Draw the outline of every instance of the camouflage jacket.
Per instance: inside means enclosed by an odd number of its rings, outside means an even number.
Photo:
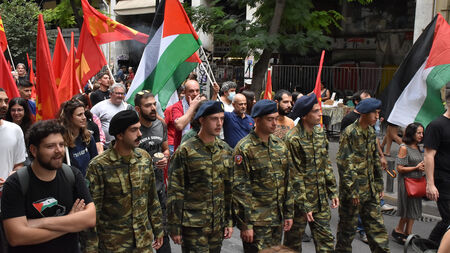
[[[153,252],[151,245],[154,238],[163,236],[162,223],[162,214],[155,186],[155,178],[150,155],[144,150],[136,148],[130,157],[122,157],[113,148],[109,148],[103,153],[94,158],[89,165],[86,177],[93,200],[96,205],[97,219],[97,225],[88,233],[87,246],[86,252],[129,252],[137,248],[141,252]]]
[[[270,135],[268,143],[263,143],[253,130],[237,144],[234,151],[233,209],[237,225],[240,229],[251,229],[255,226],[280,226],[283,219],[293,219],[294,197],[291,192],[291,184],[289,178],[292,165],[288,150],[284,142],[276,136]]]
[[[328,208],[328,199],[338,198],[336,181],[328,154],[328,140],[322,128],[316,126],[310,134],[304,128],[301,121],[296,127],[289,131],[285,138],[286,144],[289,150],[293,160],[294,166],[291,170],[292,185],[295,198],[295,203],[306,213],[311,211],[314,213],[323,211]]]
[[[339,190],[341,199],[357,198],[362,199],[367,199],[371,197],[378,198],[379,193],[383,191],[383,180],[380,160],[377,148],[375,131],[371,126],[366,129],[362,129],[358,121],[356,121],[347,127],[341,135],[340,146],[337,155],[337,163],[340,179],[340,185]]]
[[[170,171],[168,191],[168,230],[171,235],[180,235],[182,226],[189,227],[213,227],[217,228],[232,227],[231,208],[232,150],[226,143],[218,138],[212,143],[206,144],[196,135],[188,140],[178,147],[171,160],[170,165]]]

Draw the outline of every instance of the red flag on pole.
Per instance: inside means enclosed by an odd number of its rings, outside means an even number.
[[[264,95],[264,99],[272,100],[272,87],[271,72],[271,68],[269,68],[267,72],[267,76],[266,87]]]
[[[76,71],[82,87],[87,83],[90,78],[96,74],[107,64],[104,56],[94,38],[89,31],[87,27],[87,23],[83,22],[79,40],[75,63]]]
[[[323,63],[325,52],[325,50],[323,50],[321,56],[318,73],[316,80],[315,87],[313,91],[316,95],[318,102],[320,106],[320,110],[322,113],[321,96],[321,74]],[[321,126],[323,126],[322,122],[323,122],[321,117]]]
[[[79,84],[78,78],[76,74],[75,63],[75,54],[74,39],[74,35],[72,31],[71,38],[71,43],[69,56],[66,62],[65,68],[61,78],[61,82],[58,88],[58,96],[60,103],[71,99],[75,95],[81,93],[81,90]]]
[[[58,33],[55,45],[53,57],[52,62],[54,72],[56,87],[58,87],[60,83],[61,79],[66,63],[66,61],[68,57],[68,51],[63,37],[60,29],[61,28],[57,27]]]
[[[103,44],[115,41],[128,40],[135,40],[145,44],[147,43],[149,36],[143,33],[141,33],[114,20],[101,13],[91,6],[87,0],[81,0],[83,10],[84,18],[88,25],[90,32],[94,37],[98,44]]]
[[[56,94],[56,90],[55,79],[52,64],[50,51],[42,14],[39,14],[38,19],[38,27],[36,47],[36,90],[37,94],[36,105],[36,121],[42,120],[53,119],[59,108],[58,98]]]
[[[15,82],[11,72],[10,66],[4,56],[3,52],[0,52],[0,87],[3,88],[10,99],[16,97],[20,97],[19,91],[18,91],[17,87],[16,82]]]
[[[7,50],[7,41],[6,34],[3,23],[1,16],[0,17],[0,48],[2,51],[3,52]]]

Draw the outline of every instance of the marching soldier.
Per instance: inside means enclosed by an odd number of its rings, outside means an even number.
[[[300,117],[301,119],[297,126],[290,131],[285,138],[286,143],[295,165],[291,171],[293,180],[292,184],[295,197],[295,213],[293,226],[291,230],[286,233],[286,245],[297,251],[302,252],[302,247],[301,242],[308,221],[310,226],[314,240],[316,252],[334,252],[334,237],[330,228],[331,213],[328,204],[328,198],[332,201],[331,208],[338,208],[339,202],[335,177],[328,156],[328,143],[326,135],[323,129],[319,126],[321,118],[320,106],[314,93],[311,94],[300,98],[296,102],[293,110],[294,118]]]
[[[276,102],[268,100],[260,100],[252,108],[252,116],[255,120],[256,127],[236,145],[234,152],[234,162],[233,207],[237,224],[241,232],[241,236],[245,253],[256,252],[262,249],[281,244],[282,230],[287,231],[291,229],[293,216],[293,198],[289,179],[290,175],[289,171],[292,164],[287,148],[282,140],[273,135],[276,128],[276,121],[278,114]]]
[[[337,162],[340,179],[340,184],[339,189],[341,204],[339,208],[339,220],[337,236],[336,252],[352,252],[351,244],[354,239],[358,213],[360,216],[367,235],[369,245],[372,252],[389,252],[388,237],[381,212],[380,205],[380,200],[383,196],[383,180],[380,159],[377,150],[376,137],[375,132],[372,126],[376,123],[381,105],[381,101],[373,98],[368,98],[363,100],[357,105],[356,109],[361,115],[359,119],[345,129],[341,136],[340,145],[337,155]]]
[[[223,103],[215,101],[208,101],[201,106],[195,115],[195,120],[199,120],[201,127],[199,133],[182,144],[175,152],[170,165],[171,174],[169,180],[168,197],[168,230],[173,241],[177,244],[182,244],[182,252],[220,252],[223,238],[227,239],[231,237],[233,230],[231,214],[231,194],[232,150],[226,143],[218,138],[222,128],[224,117]]]

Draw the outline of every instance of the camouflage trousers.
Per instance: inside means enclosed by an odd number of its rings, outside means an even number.
[[[282,225],[278,226],[254,226],[253,228],[254,234],[252,243],[243,242],[244,253],[256,253],[260,250],[281,244],[282,230]]]
[[[388,237],[381,212],[381,208],[379,200],[374,197],[364,200],[360,199],[360,203],[358,206],[354,206],[351,199],[341,199],[339,210],[339,221],[337,235],[337,242],[335,252],[352,252],[351,244],[355,236],[358,218],[358,214],[360,215],[367,237],[371,252],[381,253],[382,252],[389,252],[389,244]]]
[[[216,228],[212,229],[211,227],[197,228],[199,227],[186,227],[182,226],[182,253],[220,253],[224,234],[224,228]]]
[[[330,228],[331,213],[328,207],[323,212],[313,213],[314,221],[309,223],[313,239],[314,239],[315,248],[316,252],[334,252],[334,237]],[[285,232],[285,245],[294,250],[301,253],[302,251],[302,240],[305,230],[307,224],[307,220],[304,213],[300,210],[297,204],[295,208],[295,213],[293,225],[290,231]]]

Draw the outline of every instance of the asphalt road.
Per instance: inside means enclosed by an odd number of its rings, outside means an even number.
[[[415,222],[413,229],[413,233],[425,238],[427,238],[429,234],[437,222],[436,217],[431,217],[427,216],[427,217]],[[223,241],[222,252],[227,253],[236,253],[243,252],[239,229],[235,228],[232,238]],[[399,217],[395,216],[395,210],[384,214],[384,220],[389,235],[398,223]],[[353,252],[360,253],[371,252],[368,245],[363,242],[359,239],[359,235],[356,235],[352,244]],[[338,174],[336,166],[336,155],[338,147],[338,142],[330,142],[329,150],[330,160],[333,166],[336,178],[338,179]],[[399,253],[403,252],[403,246],[395,242],[390,235],[390,242],[389,244],[391,252],[395,253]],[[336,234],[338,219],[338,210],[332,210],[331,228],[335,236]],[[303,243],[303,253],[315,252],[313,241],[309,242]],[[172,253],[180,253],[181,249],[179,245],[175,245],[171,240]],[[407,252],[414,252],[411,248]],[[308,235],[310,233],[308,227]]]

